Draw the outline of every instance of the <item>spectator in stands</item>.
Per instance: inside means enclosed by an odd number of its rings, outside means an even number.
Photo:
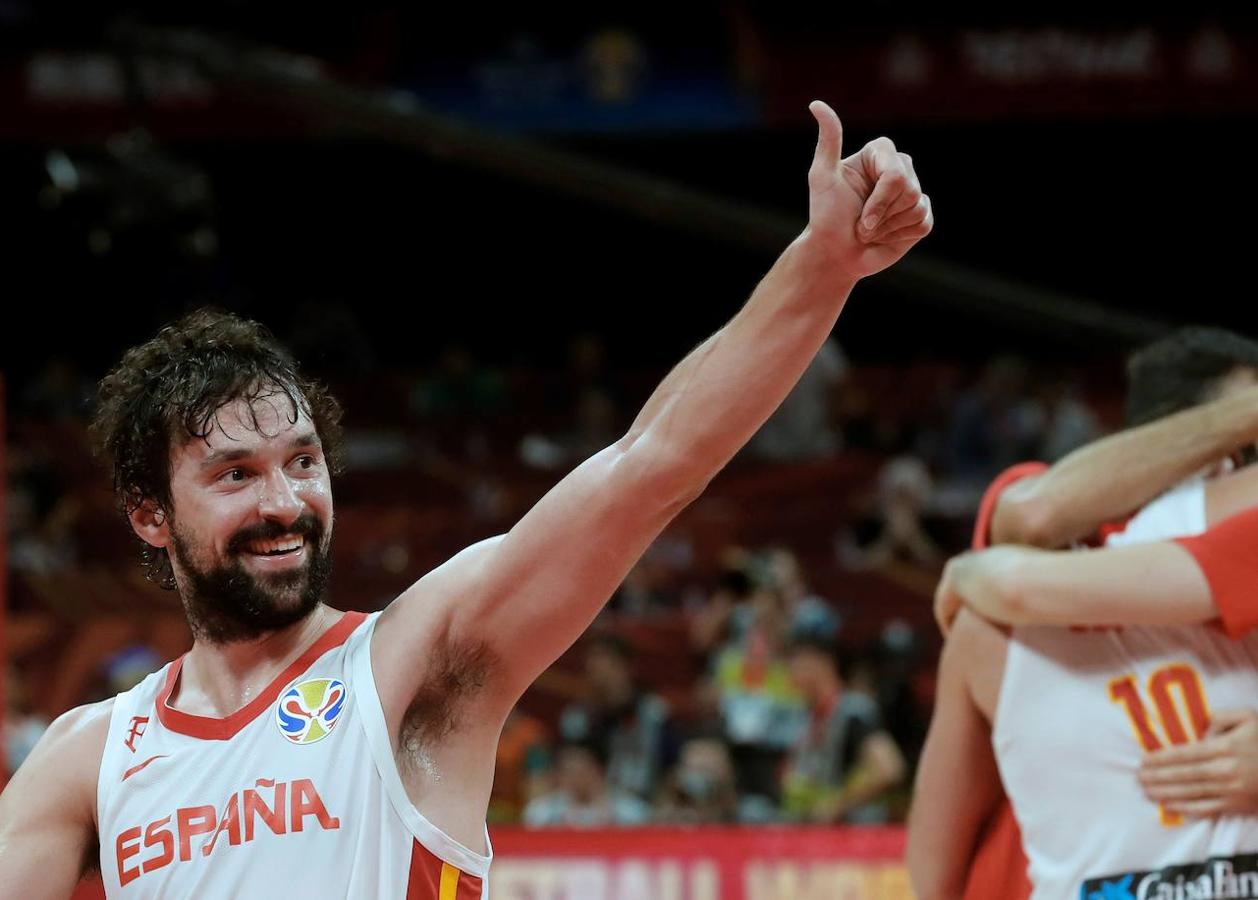
[[[521,439],[518,450],[522,462],[536,469],[566,469],[615,440],[624,428],[621,406],[606,366],[606,347],[600,338],[592,334],[582,334],[574,337],[569,346],[568,363],[560,381],[543,395],[550,400],[549,419],[552,425],[530,432]]]
[[[614,788],[647,799],[653,797],[663,774],[676,758],[677,742],[669,706],[662,698],[641,688],[632,675],[629,644],[613,634],[594,638],[587,646],[584,665],[587,694],[583,700],[566,708],[560,718],[560,733],[564,741],[587,743],[598,747],[607,767],[607,779]]]
[[[832,643],[804,637],[792,643],[788,656],[792,680],[807,702],[809,723],[794,747],[783,776],[782,803],[784,813],[789,819],[818,823],[880,823],[888,820],[886,794],[903,781],[907,767],[899,747],[883,728],[875,700],[866,692],[844,687]]]
[[[690,737],[682,746],[678,764],[668,776],[658,802],[657,820],[668,824],[693,825],[731,824],[738,820],[738,802],[734,766],[727,746],[717,732]]]
[[[908,622],[897,618],[885,622],[869,657],[869,693],[876,698],[884,725],[907,759],[915,761],[920,754],[929,721],[929,704],[925,698],[933,689],[933,674],[924,663],[921,634]],[[851,687],[857,687],[858,678],[854,673],[840,671]]]
[[[787,624],[783,601],[776,590],[760,586],[744,607],[749,613],[747,627],[738,640],[729,643],[716,656],[713,664],[714,680],[720,695],[720,704],[724,733],[730,742],[738,776],[740,794],[757,796],[775,804],[779,785],[778,770],[787,750],[796,742],[806,719],[802,698],[793,685],[782,654]]]
[[[663,611],[673,611],[679,608],[680,601],[676,594],[667,584],[668,571],[649,549],[630,571],[613,596],[610,607],[618,613],[637,618],[644,618]]]
[[[928,568],[941,565],[944,558],[943,552],[924,524],[933,492],[933,481],[924,462],[912,455],[903,455],[888,461],[880,470],[877,506],[874,514],[845,534],[840,547],[840,559],[847,569],[880,568],[896,562],[905,562]],[[862,530],[873,536],[862,543]]]
[[[1054,462],[1076,449],[1101,437],[1102,430],[1096,415],[1079,396],[1077,388],[1069,377],[1059,372],[1054,372],[1043,381],[1040,388],[1040,399],[1047,416],[1042,445],[1037,458]]]
[[[748,452],[756,458],[776,462],[790,462],[833,456],[842,448],[842,439],[833,414],[837,393],[850,368],[846,357],[835,340],[831,337],[825,343],[790,393],[748,444]]]
[[[691,618],[691,639],[693,647],[698,653],[706,655],[715,651],[725,642],[736,640],[732,626],[735,611],[745,606],[756,590],[756,584],[751,573],[751,556],[741,547],[726,547],[721,554],[721,564],[716,586],[705,602],[700,605]]]
[[[489,805],[488,820],[490,824],[507,824],[519,822],[527,803],[544,793],[548,786],[546,777],[551,765],[551,747],[546,727],[541,721],[523,712],[517,706],[509,714],[500,737],[496,754],[495,774]]]
[[[10,465],[10,490],[5,510],[5,523],[8,533],[8,564],[12,571],[46,575],[72,567],[79,556],[75,530],[82,512],[82,504],[75,495],[64,490],[56,473],[41,464],[16,461],[19,454]]]
[[[605,771],[606,757],[601,747],[595,742],[567,742],[560,746],[557,759],[555,790],[534,799],[527,804],[522,818],[527,827],[592,827],[641,825],[650,822],[652,814],[650,807],[635,795],[610,786]]]
[[[713,651],[722,643],[739,646],[744,645],[755,621],[760,606],[777,604],[785,635],[810,634],[834,640],[840,627],[840,617],[834,606],[811,591],[797,555],[785,547],[776,547],[753,554],[732,546],[723,553],[725,562],[717,588],[692,620],[692,640],[696,649],[705,652]]]
[[[787,621],[788,634],[793,637],[806,634],[830,640],[836,640],[840,625],[840,618],[833,605],[813,592],[808,583],[798,556],[791,550],[778,546],[765,551],[762,562],[766,576],[781,597]]]
[[[999,472],[1016,462],[1033,457],[1041,445],[1045,426],[1045,413],[1041,405],[1029,395],[1029,369],[1023,361],[1015,357],[999,357],[989,362],[978,383],[958,397],[951,416],[945,462],[950,478],[979,491]]]

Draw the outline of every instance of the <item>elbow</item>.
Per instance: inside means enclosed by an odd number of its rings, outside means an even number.
[[[1070,539],[1064,532],[1061,514],[1057,506],[1049,496],[1036,495],[1002,497],[992,521],[992,544],[1021,544],[1039,548],[1050,549],[1065,545]]]
[[[616,466],[635,486],[635,493],[643,501],[675,515],[700,496],[717,473],[702,463],[703,456],[676,446],[653,435],[649,431],[633,436],[627,436],[615,445],[617,456]]]

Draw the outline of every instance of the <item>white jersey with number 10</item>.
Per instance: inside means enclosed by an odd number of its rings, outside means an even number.
[[[1199,739],[1207,727],[1212,709],[1258,707],[1258,635],[1233,642],[1215,625],[1185,627],[1080,629],[1048,627],[1016,627],[1011,637],[992,736],[1002,779],[1020,825],[1036,900],[1174,900],[1258,897],[1258,818],[1236,816],[1184,821],[1146,800],[1136,774],[1144,752]],[[1155,500],[1106,542],[1110,546],[1200,534],[1206,527],[1203,483],[1195,480]]]

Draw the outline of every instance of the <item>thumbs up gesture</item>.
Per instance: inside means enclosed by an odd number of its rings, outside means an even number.
[[[815,101],[809,107],[819,126],[819,138],[809,174],[809,230],[838,266],[854,279],[871,275],[893,264],[933,228],[933,214],[929,198],[922,191],[909,156],[898,151],[892,141],[884,137],[873,140],[854,155],[842,159],[842,126],[835,112],[825,102]]]

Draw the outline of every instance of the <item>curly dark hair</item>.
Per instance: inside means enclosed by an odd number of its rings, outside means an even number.
[[[277,395],[288,398],[290,421],[296,421],[299,408],[313,421],[332,473],[341,472],[343,443],[340,405],[322,384],[302,378],[296,361],[262,324],[218,310],[205,307],[161,329],[153,339],[126,352],[120,362],[98,384],[98,403],[91,427],[94,446],[110,467],[120,510],[126,517],[147,501],[168,514],[174,510],[170,489],[170,450],[195,438],[206,439],[217,424],[217,412],[226,404],[242,399],[248,402]],[[167,552],[141,541],[143,565],[147,579],[169,590],[176,588]]]

